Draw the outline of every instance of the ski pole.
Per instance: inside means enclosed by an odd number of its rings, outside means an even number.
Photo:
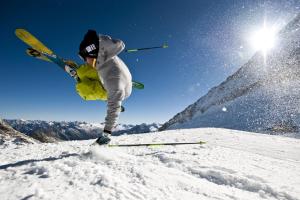
[[[198,144],[202,145],[207,143],[204,141],[199,141],[197,142],[190,142],[174,143],[150,143],[134,144],[108,144],[108,147],[131,147],[142,146],[151,147],[166,146],[175,145],[173,146],[180,145],[187,145]]]
[[[148,50],[160,48],[168,48],[168,45],[166,44],[161,45],[163,46],[149,47],[144,48],[130,49],[126,49],[125,52],[130,53],[139,51],[144,50]]]

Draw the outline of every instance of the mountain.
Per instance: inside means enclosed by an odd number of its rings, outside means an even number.
[[[79,140],[95,138],[98,136],[100,131],[102,127],[97,125],[89,124],[88,123],[75,121],[76,122],[57,122],[53,121],[29,120],[5,120],[5,122],[11,125],[15,129],[26,134],[27,135],[43,142],[51,142],[67,140]]]
[[[10,126],[4,122],[4,121],[0,119],[0,145],[5,144],[3,143],[11,142],[16,144],[31,143],[35,143],[37,142],[33,139],[29,137],[22,133],[15,130]]]
[[[139,134],[153,132],[158,131],[158,130],[161,126],[161,124],[155,123],[150,124],[142,123],[144,124],[136,125],[128,129],[119,130],[114,132],[113,135],[132,134]]]
[[[82,140],[98,138],[104,127],[104,123],[91,123],[75,121],[73,122],[58,122],[52,121],[30,120],[19,120],[21,119],[10,120],[6,119],[4,121],[15,129],[25,134],[42,142],[51,142],[71,140]],[[118,124],[113,134],[115,135],[128,134],[143,133],[157,131],[160,125],[158,124],[150,124],[132,125]]]
[[[184,128],[209,127],[219,127],[249,131],[277,134],[288,133],[296,133],[293,135],[299,137],[300,115],[300,17],[299,13],[294,19],[279,32],[277,46],[269,52],[266,61],[259,51],[245,64],[235,73],[229,77],[218,86],[213,88],[204,96],[181,112],[176,115],[162,126],[160,130]]]
[[[218,128],[204,128],[199,129],[171,130],[163,132],[130,135],[112,136],[112,144],[136,143],[185,142],[207,141],[205,145],[158,146],[150,148],[138,147],[123,148],[119,147],[110,147],[89,146],[93,141],[89,140],[83,141],[65,141],[57,143],[43,143],[19,146],[11,145],[1,148],[0,159],[0,199],[4,200],[27,199],[44,199],[67,200],[87,199],[92,200],[104,199],[117,200],[123,199],[130,200],[154,199],[173,200],[217,200],[300,200],[300,159],[299,155],[300,149],[300,139],[253,133]]]

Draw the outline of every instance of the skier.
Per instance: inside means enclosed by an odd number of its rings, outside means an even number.
[[[101,145],[102,144],[106,144],[110,142],[110,136],[117,122],[117,120],[122,108],[122,101],[130,96],[132,89],[132,78],[131,74],[129,70],[123,61],[117,56],[125,47],[124,43],[120,40],[116,39],[112,39],[111,37],[104,35],[97,35],[96,31],[92,30],[88,30],[88,31],[85,35],[83,40],[80,44],[79,51],[79,56],[87,63],[92,66],[96,68],[100,80],[104,87],[107,92],[107,113],[105,119],[105,126],[103,131],[99,137],[96,142]]]

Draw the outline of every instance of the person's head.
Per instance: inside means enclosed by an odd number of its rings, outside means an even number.
[[[79,55],[83,60],[92,65],[95,60],[97,57],[99,49],[99,39],[96,31],[92,30],[87,30],[89,31],[85,34],[84,38],[80,44],[79,49]]]

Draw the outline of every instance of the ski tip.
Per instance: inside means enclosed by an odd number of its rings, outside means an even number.
[[[20,28],[16,28],[15,31],[15,33],[20,31],[24,29]]]
[[[17,28],[17,30],[16,28],[14,32],[16,36],[18,36],[21,29]]]
[[[23,32],[27,32],[25,29],[21,28],[16,28],[15,30],[15,34],[18,35]]]

